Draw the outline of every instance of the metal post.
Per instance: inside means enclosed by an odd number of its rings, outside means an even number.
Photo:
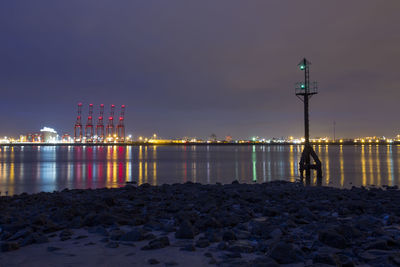
[[[303,183],[304,175],[305,170],[306,184],[311,184],[311,169],[315,169],[317,172],[317,183],[320,184],[322,183],[322,172],[321,163],[318,157],[310,144],[309,137],[309,111],[308,113],[309,105],[309,99],[312,95],[317,94],[316,88],[310,88],[309,75],[309,65],[312,64],[304,58],[299,65],[301,70],[304,70],[305,74],[304,79],[304,83],[298,83],[296,89],[296,95],[303,101],[304,105],[304,133],[305,143],[301,158],[299,165],[300,175],[301,180]],[[311,164],[311,156],[315,162],[315,164]]]

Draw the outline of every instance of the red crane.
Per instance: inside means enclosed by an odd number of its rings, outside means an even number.
[[[106,127],[106,135],[109,140],[108,140],[109,142],[110,138],[113,138],[114,132],[114,123],[113,121],[114,117],[114,113],[115,105],[111,105],[110,115],[109,118],[108,123]]]
[[[118,140],[120,142],[124,142],[125,140],[125,132],[124,119],[125,109],[125,105],[122,105],[121,108],[119,120],[119,122],[117,126],[117,130]]]
[[[87,122],[85,127],[85,131],[86,141],[89,142],[93,141],[94,130],[93,123],[93,104],[89,104],[89,112]]]
[[[104,125],[103,121],[104,109],[104,104],[101,104],[100,107],[99,115],[98,120],[96,127],[96,131],[97,139],[98,142],[103,142],[104,140]]]
[[[82,126],[81,119],[82,103],[78,103],[78,114],[76,120],[76,122],[74,128],[74,141],[77,142],[81,142],[82,140]]]

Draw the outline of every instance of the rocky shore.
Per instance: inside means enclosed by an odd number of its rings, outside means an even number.
[[[400,266],[400,193],[396,187],[339,189],[328,187],[307,187],[299,183],[275,182],[260,184],[241,184],[234,182],[228,185],[204,185],[191,183],[155,186],[144,184],[140,186],[130,185],[117,189],[75,190],[64,190],[60,192],[18,195],[11,197],[0,197],[0,266],[45,266],[98,265],[141,266],[145,265],[164,266],[277,266],[286,264],[296,266],[322,266],[326,265],[345,266],[369,265],[374,266]]]

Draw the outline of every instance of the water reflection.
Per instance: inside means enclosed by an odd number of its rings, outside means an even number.
[[[298,164],[303,146],[299,145],[283,146],[253,146],[140,146],[126,147],[122,146],[94,147],[89,146],[41,147],[0,147],[0,190],[3,196],[6,191],[10,194],[45,191],[61,190],[65,188],[83,188],[116,187],[123,186],[128,181],[136,181],[139,185],[144,183],[157,184],[183,182],[189,181],[204,183],[229,183],[234,180],[238,180],[243,183],[262,182],[277,180],[295,181],[298,176]],[[314,147],[320,157],[323,164],[323,184],[342,187],[376,184],[398,185],[400,177],[398,167],[400,160],[400,147],[395,145],[329,146],[323,144]]]

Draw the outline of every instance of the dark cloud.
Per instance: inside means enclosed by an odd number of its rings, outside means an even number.
[[[319,81],[320,93],[311,100],[312,135],[331,135],[333,119],[337,122],[337,134],[341,136],[372,135],[393,135],[400,131],[397,125],[398,104],[400,84],[399,68],[400,54],[400,36],[398,32],[400,3],[396,0],[382,2],[370,0],[321,2],[316,1],[123,1],[3,1],[0,5],[0,74],[2,134],[14,134],[36,130],[45,125],[54,127],[61,132],[72,132],[77,102],[127,105],[127,130],[136,135],[156,132],[163,136],[207,136],[214,132],[220,136],[230,134],[236,137],[302,135],[302,105],[294,95],[294,83],[303,77],[295,67],[304,55],[313,62],[311,78]]]

